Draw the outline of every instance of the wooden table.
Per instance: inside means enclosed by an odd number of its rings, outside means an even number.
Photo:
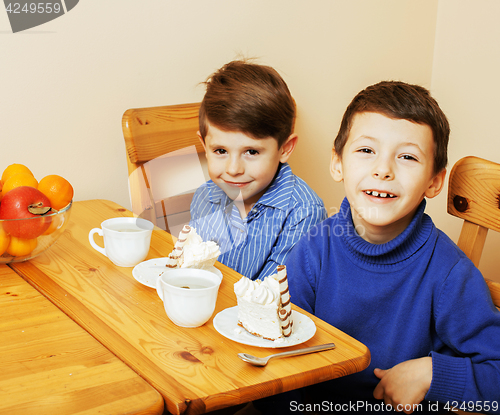
[[[336,344],[336,349],[319,353],[274,361],[265,368],[254,367],[237,358],[237,352],[248,352],[262,357],[277,350],[247,346],[234,342],[220,335],[213,327],[212,319],[200,328],[188,329],[175,326],[166,316],[163,305],[155,290],[139,283],[132,277],[132,268],[115,267],[110,260],[93,249],[88,242],[88,232],[109,217],[132,216],[131,212],[112,202],[101,200],[74,202],[69,224],[65,232],[51,249],[42,255],[27,262],[11,264],[12,268],[50,299],[116,355],[144,378],[163,395],[168,412],[179,414],[197,414],[235,405],[342,376],[362,370],[368,366],[371,357],[367,347],[344,333],[300,309],[296,309],[312,318],[318,329],[312,339],[291,349],[331,342]],[[242,276],[218,262],[215,266],[222,271],[224,277],[219,292],[215,313],[237,304],[232,285]],[[164,257],[173,250],[172,237],[163,230],[154,230],[148,259]]]
[[[93,414],[99,413],[112,414],[161,414],[163,410],[163,400],[160,394],[91,336],[6,265],[0,265],[0,414],[38,415]]]

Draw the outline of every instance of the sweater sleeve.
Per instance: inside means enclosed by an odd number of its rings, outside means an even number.
[[[481,274],[468,258],[462,258],[454,267],[444,282],[437,297],[434,314],[437,334],[447,347],[432,352],[433,376],[430,388],[426,396],[427,400],[444,402],[461,409],[499,413],[500,399],[500,313],[493,304],[488,288]]]

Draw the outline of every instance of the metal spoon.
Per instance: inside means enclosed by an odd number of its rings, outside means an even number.
[[[299,355],[311,353],[325,350],[335,348],[335,343],[329,343],[327,344],[320,345],[284,352],[275,354],[262,358],[257,357],[246,353],[239,353],[238,357],[244,361],[257,366],[265,366],[269,360],[273,358],[294,356]]]

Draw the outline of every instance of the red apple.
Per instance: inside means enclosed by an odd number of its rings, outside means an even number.
[[[50,225],[52,218],[29,212],[34,207],[43,208],[38,210],[44,211],[51,207],[49,199],[44,194],[34,187],[25,186],[21,186],[11,190],[4,195],[0,204],[0,219],[10,219],[35,218],[28,220],[20,220],[3,222],[3,227],[5,231],[15,237],[29,239],[35,238],[45,232]]]

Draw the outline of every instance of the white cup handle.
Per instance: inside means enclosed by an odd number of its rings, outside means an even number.
[[[105,249],[96,244],[94,240],[94,234],[96,233],[101,236],[103,236],[103,232],[101,228],[93,228],[89,233],[89,241],[92,247],[104,255],[107,256]]]

